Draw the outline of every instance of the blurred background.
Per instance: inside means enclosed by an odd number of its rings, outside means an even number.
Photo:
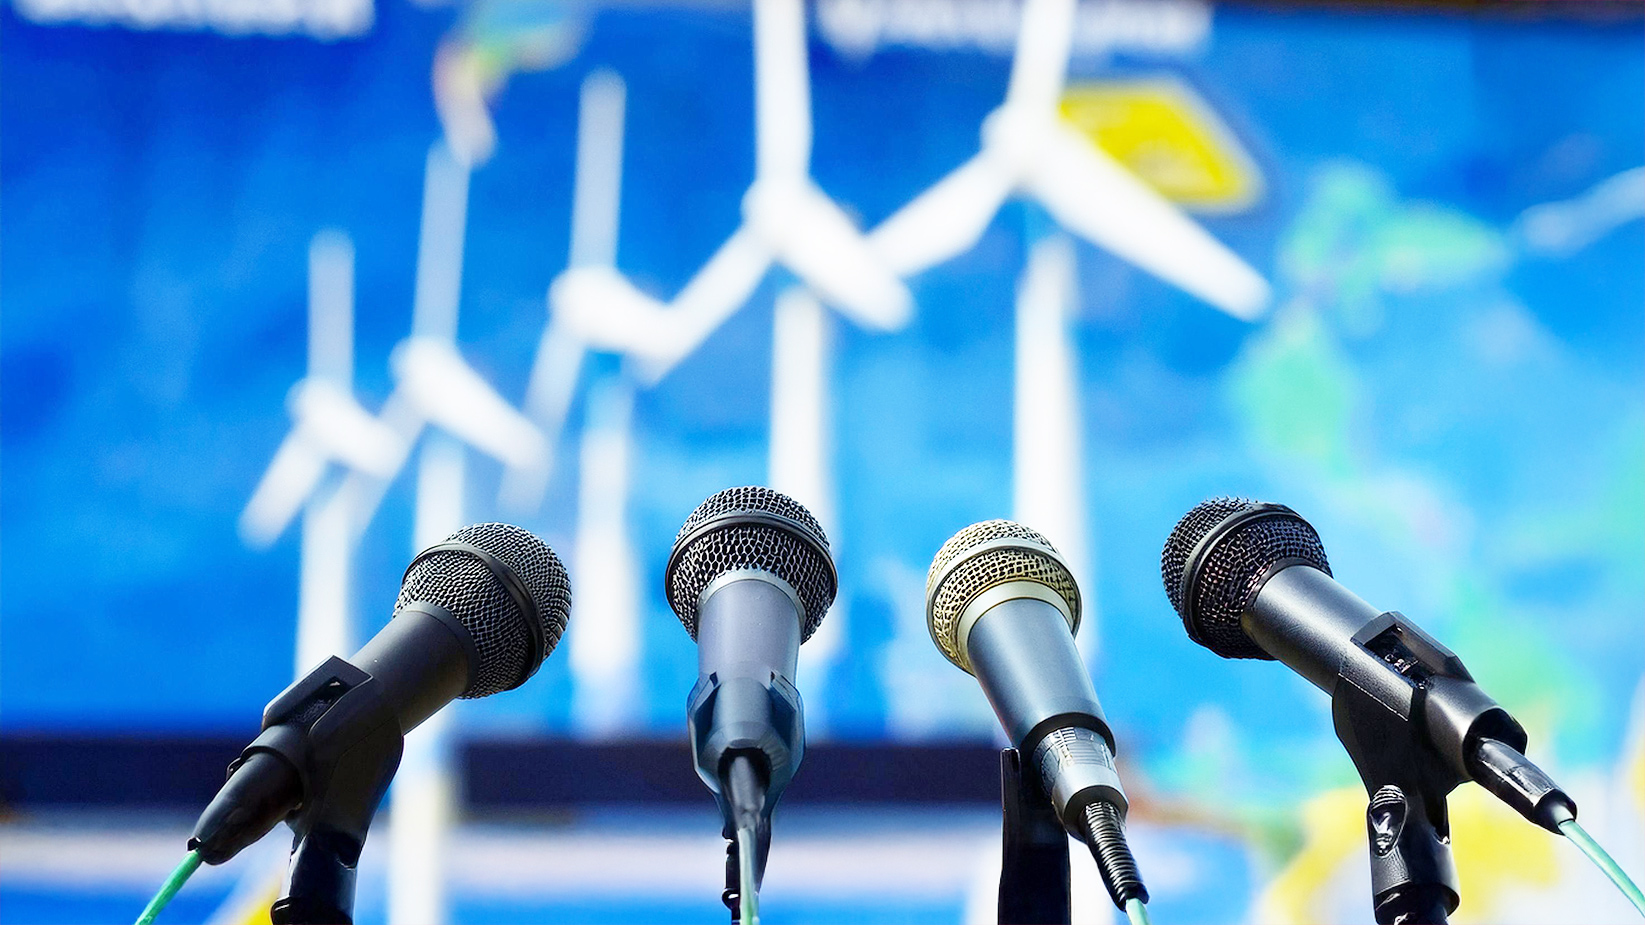
[[[1645,861],[1645,19],[1637,4],[1242,3],[998,0],[821,0],[817,3],[503,0],[13,0],[0,9],[0,759],[0,919],[11,922],[130,921],[180,855],[188,829],[275,694],[330,653],[348,653],[386,622],[410,555],[466,522],[507,519],[541,534],[570,566],[576,600],[569,632],[534,680],[419,731],[433,798],[386,803],[362,860],[360,922],[722,921],[723,844],[712,800],[692,773],[682,720],[697,654],[662,595],[662,569],[678,525],[707,494],[734,484],[768,483],[810,506],[833,542],[841,592],[800,665],[811,753],[779,810],[763,908],[768,922],[991,922],[999,858],[998,729],[981,691],[931,644],[923,614],[924,572],[941,541],[976,519],[1016,517],[1068,553],[1087,597],[1079,641],[1119,740],[1136,848],[1160,922],[1370,922],[1363,788],[1331,730],[1327,699],[1282,666],[1225,662],[1189,641],[1159,584],[1158,553],[1175,520],[1204,497],[1236,493],[1289,504],[1318,527],[1337,577],[1376,606],[1403,611],[1448,645],[1531,732],[1531,756],[1568,784],[1591,831],[1637,876]],[[1450,799],[1464,922],[1624,920],[1632,913],[1574,851],[1467,785]],[[230,864],[201,871],[160,921],[265,921],[289,839],[283,827]],[[1105,922],[1115,915],[1076,845],[1076,917]]]

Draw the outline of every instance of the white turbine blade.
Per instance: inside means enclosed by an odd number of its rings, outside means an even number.
[[[681,360],[695,350],[716,328],[745,303],[771,265],[771,249],[751,230],[745,226],[736,230],[687,284],[670,304],[671,327],[666,333],[668,344],[666,352],[654,358],[641,359],[638,365],[644,378],[653,383],[659,380]]]
[[[444,142],[432,146],[427,157],[413,308],[413,334],[455,342],[460,293],[469,175],[468,169],[456,161]]]
[[[634,355],[643,358],[660,358],[672,355],[676,346],[676,314],[661,302],[640,291],[618,272],[608,266],[587,266],[568,269],[551,284],[549,299],[554,322],[562,325],[567,332],[589,346],[604,351]]]
[[[377,419],[396,435],[402,452],[391,474],[385,477],[374,476],[361,471],[350,471],[338,490],[348,496],[348,505],[353,514],[352,539],[357,541],[369,525],[381,503],[388,488],[409,457],[409,450],[417,442],[426,424],[425,418],[402,388],[396,388],[381,408]]]
[[[890,216],[868,235],[868,243],[890,270],[902,276],[914,275],[963,253],[974,246],[1014,186],[1014,178],[985,149]]]
[[[756,177],[771,180],[808,177],[812,137],[805,16],[802,0],[756,0],[754,7],[756,118]]]
[[[615,264],[618,231],[626,90],[623,80],[613,71],[602,69],[591,74],[585,79],[581,88],[569,263],[571,267]]]
[[[511,406],[447,343],[432,338],[414,337],[397,347],[390,361],[399,386],[427,421],[436,425],[507,465],[521,467],[539,466],[548,453],[543,436],[533,424]]]
[[[332,458],[352,468],[380,478],[389,478],[399,469],[407,450],[398,433],[365,410],[352,396],[327,381],[305,380],[294,390],[291,401],[292,416],[301,423],[305,438]]]
[[[912,309],[912,298],[903,283],[879,258],[843,210],[810,182],[793,188],[794,198],[769,204],[775,213],[761,220],[771,224],[784,223],[787,230],[780,238],[779,260],[828,301],[861,325],[882,330],[894,330],[906,324]]]
[[[266,547],[281,534],[301,509],[324,474],[327,462],[321,451],[305,439],[300,420],[280,445],[242,514],[239,521],[239,530],[244,542],[255,548]]]
[[[1026,112],[1046,113],[1055,111],[1059,103],[1065,80],[1076,11],[1076,0],[1026,0],[1022,8],[1020,27],[1005,105]]]
[[[551,313],[535,355],[523,406],[524,413],[544,435],[547,453],[540,465],[528,467],[507,467],[499,488],[499,504],[506,509],[519,513],[535,513],[540,506],[550,480],[567,413],[579,378],[585,351],[584,344],[555,313]]]
[[[1063,227],[1237,318],[1249,321],[1259,317],[1269,302],[1270,287],[1257,272],[1176,207],[1071,128],[1059,124],[1049,131],[1025,186]]]
[[[324,230],[314,236],[309,246],[309,317],[308,376],[310,380],[331,382],[344,389],[351,388],[353,373],[353,322],[354,250],[350,237],[337,230]]]

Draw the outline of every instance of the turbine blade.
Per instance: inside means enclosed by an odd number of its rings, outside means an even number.
[[[588,266],[567,270],[551,284],[549,299],[553,318],[567,333],[593,348],[610,352],[656,358],[673,354],[676,338],[671,335],[676,322],[672,311],[661,302],[641,291],[615,270],[606,266]]]
[[[1075,0],[1026,0],[1022,8],[1019,32],[1005,105],[1026,112],[1048,113],[1057,109],[1064,86],[1076,11]]]
[[[769,268],[772,257],[770,249],[747,226],[736,229],[669,305],[671,325],[666,331],[667,349],[636,364],[643,378],[654,384],[692,352],[721,324],[745,303]]]
[[[311,444],[330,457],[350,467],[381,478],[391,477],[404,459],[407,449],[396,432],[365,410],[352,396],[326,381],[305,380],[295,391],[292,402],[293,415],[301,424],[304,435]]]
[[[304,439],[300,420],[280,445],[242,514],[238,524],[241,537],[250,547],[261,548],[270,545],[285,529],[301,509],[325,472],[326,461],[320,452]]]
[[[868,235],[868,243],[887,268],[901,276],[911,276],[950,259],[974,246],[1011,190],[1014,179],[984,150],[943,178],[889,217]]]
[[[842,209],[819,189],[809,183],[789,205],[787,238],[778,259],[824,298],[861,325],[882,330],[893,330],[906,324],[912,310],[912,298],[900,279],[886,267]]]
[[[426,424],[424,417],[402,389],[397,387],[380,409],[378,420],[397,436],[402,453],[392,473],[384,478],[357,470],[351,470],[337,490],[350,496],[345,502],[353,516],[351,527],[351,542],[357,542],[374,517],[389,487],[409,457],[410,450],[418,440]]]
[[[796,179],[808,176],[812,136],[805,15],[802,0],[756,0],[754,7],[756,118],[756,177],[767,179]]]
[[[543,436],[532,423],[510,405],[448,344],[432,338],[413,337],[396,349],[390,361],[401,389],[427,422],[434,424],[508,465],[524,467],[540,464],[547,451]]]
[[[543,433],[547,452],[541,465],[528,467],[507,467],[500,484],[498,499],[500,506],[520,514],[534,514],[540,506],[550,480],[567,413],[580,375],[585,350],[582,342],[556,313],[551,313],[536,352],[523,406],[524,413]]]
[[[1269,302],[1270,286],[1257,272],[1171,203],[1071,128],[1059,124],[1048,134],[1025,186],[1063,227],[1235,317],[1249,321],[1259,318]]]

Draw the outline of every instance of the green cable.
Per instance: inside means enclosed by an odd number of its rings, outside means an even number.
[[[755,857],[754,834],[752,830],[747,828],[738,828],[736,833],[739,867],[739,891],[740,913],[739,917],[741,925],[759,925],[759,916],[757,889],[755,882]]]
[[[1133,897],[1125,902],[1125,911],[1131,925],[1150,925],[1150,920],[1146,905],[1141,899]]]
[[[1641,914],[1645,916],[1645,895],[1603,848],[1572,818],[1559,823],[1560,830],[1572,842],[1612,881]]]
[[[158,892],[145,908],[137,920],[136,925],[150,925],[178,892],[193,873],[197,870],[201,863],[201,858],[197,851],[190,850],[163,884]]]

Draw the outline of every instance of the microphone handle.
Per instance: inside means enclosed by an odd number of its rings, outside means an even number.
[[[1096,800],[1114,803],[1123,815],[1128,806],[1113,764],[1113,740],[1089,675],[1080,659],[1067,620],[1058,609],[1042,600],[1028,597],[1005,600],[985,610],[970,629],[964,644],[972,669],[1006,733],[1027,763],[1035,768],[1064,825],[1077,836],[1085,837],[1084,805]]]
[[[756,758],[765,788],[762,813],[766,819],[804,757],[804,711],[794,682],[804,609],[792,588],[772,574],[751,569],[727,572],[707,587],[698,605],[699,679],[688,700],[688,722],[696,771],[719,801],[728,826],[734,823],[724,784],[731,759],[739,755]]]

